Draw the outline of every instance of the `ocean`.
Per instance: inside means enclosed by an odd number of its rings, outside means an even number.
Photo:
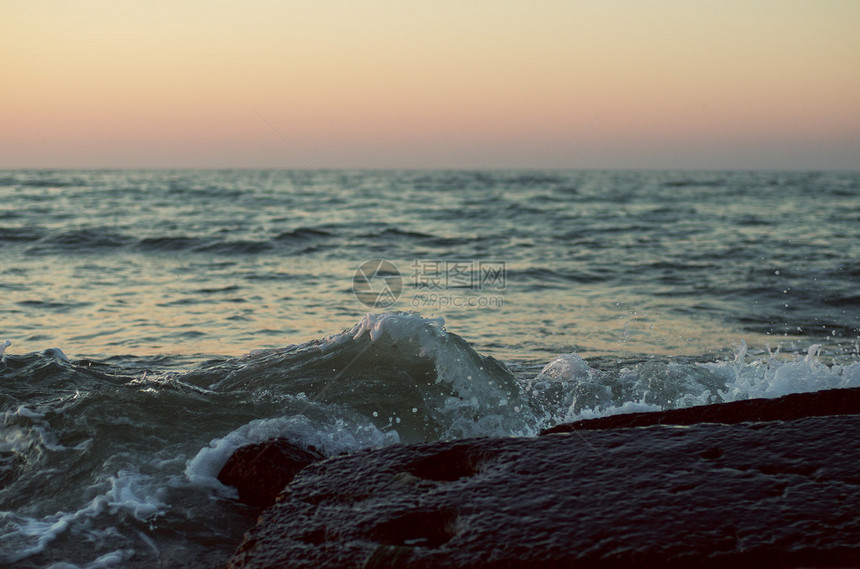
[[[0,171],[0,565],[21,568],[216,567],[225,562],[254,521],[254,512],[236,502],[235,492],[215,479],[230,453],[243,444],[282,436],[332,455],[369,447],[479,436],[529,436],[561,422],[634,411],[655,410],[860,385],[860,173],[818,172],[452,171],[82,171]]]

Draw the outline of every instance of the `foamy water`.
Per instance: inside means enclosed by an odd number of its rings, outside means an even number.
[[[445,329],[442,321],[407,313],[369,314],[349,330],[317,341],[215,362],[189,372],[145,375],[120,367],[105,366],[94,372],[92,362],[66,361],[47,353],[5,357],[4,382],[19,381],[11,396],[26,403],[4,412],[1,448],[3,475],[2,548],[4,562],[24,566],[83,567],[151,566],[155,563],[215,563],[227,556],[252,520],[247,510],[233,502],[234,492],[217,481],[217,474],[232,452],[241,445],[281,437],[320,449],[326,455],[407,442],[479,436],[528,436],[559,422],[635,411],[668,409],[717,402],[860,385],[860,363],[822,364],[813,345],[809,354],[750,356],[742,347],[731,360],[680,363],[653,358],[633,365],[597,368],[576,354],[560,355],[533,375],[515,372],[497,360],[477,353],[465,340]]]

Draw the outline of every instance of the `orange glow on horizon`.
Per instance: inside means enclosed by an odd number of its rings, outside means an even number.
[[[557,167],[623,167],[631,162],[646,167],[858,167],[860,155],[860,35],[860,4],[835,2],[683,3],[664,0],[646,8],[634,4],[619,12],[596,2],[571,3],[543,0],[525,5],[445,0],[430,6],[375,1],[344,7],[326,2],[277,3],[259,0],[238,6],[189,1],[180,4],[84,0],[78,3],[9,1],[0,10],[0,62],[4,86],[0,93],[0,167],[101,166],[303,166],[259,115],[324,167],[539,167],[599,112],[601,116]],[[732,162],[718,150],[733,142],[749,147],[748,162]],[[804,140],[819,149],[804,163]],[[758,164],[753,152],[763,144],[769,149]],[[609,148],[624,148],[627,156],[616,161]],[[794,150],[784,146],[787,139],[799,141]],[[691,139],[701,150],[689,155]],[[660,162],[648,157],[659,147]]]

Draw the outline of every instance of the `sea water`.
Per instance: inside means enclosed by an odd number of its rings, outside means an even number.
[[[20,567],[212,567],[224,562],[255,518],[216,477],[231,452],[243,444],[283,436],[331,455],[367,447],[474,436],[528,436],[560,422],[624,412],[663,409],[860,385],[860,173],[776,172],[246,171],[0,171],[0,565]]]

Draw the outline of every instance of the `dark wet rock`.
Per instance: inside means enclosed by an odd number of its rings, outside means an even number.
[[[633,413],[578,421],[573,423],[559,425],[544,431],[541,435],[587,429],[607,429],[637,427],[659,424],[674,425],[689,425],[703,423],[737,424],[741,422],[791,420],[816,416],[843,415],[860,414],[860,388],[851,388],[805,393],[796,393],[773,399],[755,399],[655,412]]]
[[[307,467],[288,485],[275,504],[263,513],[227,566],[231,568],[416,567],[498,568],[523,567],[689,567],[860,566],[860,415],[842,415],[782,421],[586,430],[535,438],[476,439],[392,447],[333,458]]]
[[[248,505],[264,508],[274,503],[277,496],[281,491],[294,477],[297,473],[308,465],[324,458],[316,449],[301,447],[283,439],[278,439],[256,444],[246,445],[236,450],[219,473],[218,478],[223,484],[236,487],[238,491],[240,501]]]

